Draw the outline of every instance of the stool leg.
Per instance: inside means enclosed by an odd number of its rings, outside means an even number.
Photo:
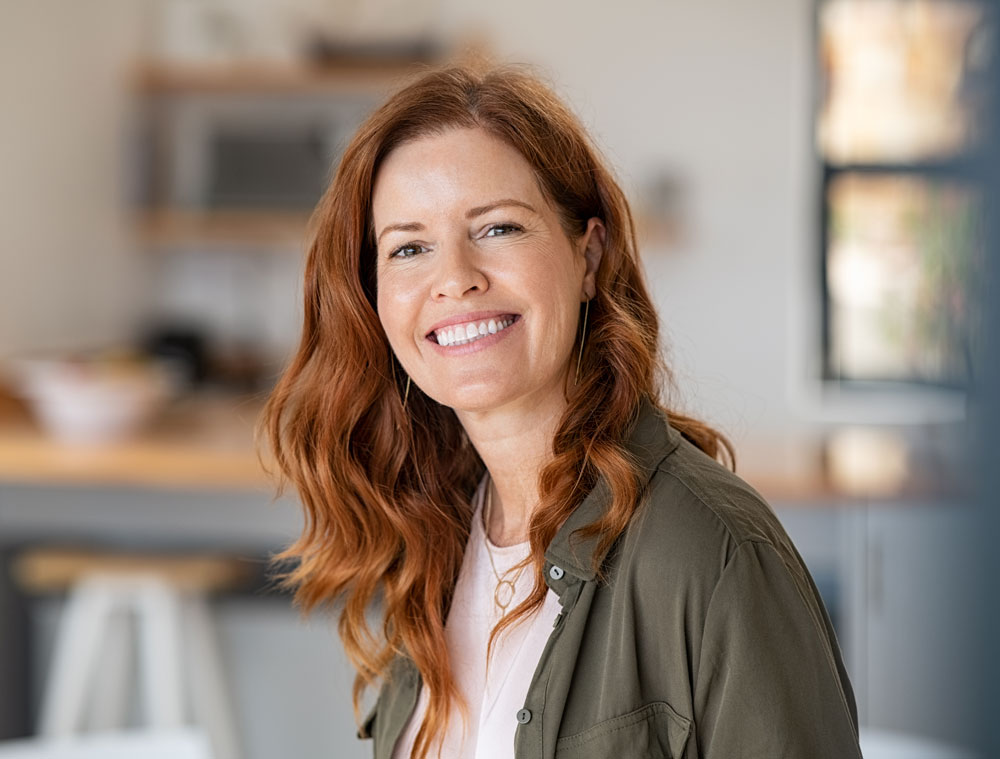
[[[100,676],[93,679],[93,703],[90,716],[90,727],[94,730],[111,730],[123,728],[127,722],[132,670],[132,624],[134,615],[131,609],[119,606],[108,615],[106,632],[102,649],[102,656],[98,658]]]
[[[139,667],[144,676],[142,683],[146,713],[146,723],[149,727],[170,729],[182,726],[184,721],[181,681],[180,602],[177,591],[158,578],[150,577],[142,580],[136,584],[135,606],[138,613]]]
[[[52,663],[43,695],[38,730],[40,736],[57,737],[71,735],[82,727],[86,698],[86,688],[102,644],[102,632],[115,606],[114,590],[99,578],[91,578],[80,582],[69,594],[60,620]]]
[[[226,687],[220,654],[211,619],[211,612],[207,601],[201,594],[185,599],[184,614],[190,649],[189,662],[192,666],[191,693],[197,723],[207,730],[213,749],[213,759],[238,759],[240,754],[236,730]]]

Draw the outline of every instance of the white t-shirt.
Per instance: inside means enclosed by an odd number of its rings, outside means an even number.
[[[484,477],[475,493],[472,526],[445,629],[452,668],[459,690],[469,707],[469,730],[464,734],[461,713],[454,707],[439,754],[435,752],[437,742],[432,742],[429,756],[444,759],[512,759],[514,752],[514,736],[517,725],[516,713],[521,709],[533,674],[561,607],[556,594],[549,588],[543,605],[536,612],[505,631],[495,641],[488,676],[486,669],[486,650],[490,632],[500,618],[500,609],[493,598],[498,582],[487,551],[482,520],[483,499],[488,478]],[[410,759],[415,738],[426,711],[429,692],[424,683],[415,709],[394,749],[393,759]],[[501,576],[529,554],[529,544],[525,542],[507,547],[490,546],[497,573]],[[514,596],[507,609],[512,610],[529,595],[533,584],[532,568],[529,564],[517,577]],[[517,573],[509,573],[506,578],[513,580]]]

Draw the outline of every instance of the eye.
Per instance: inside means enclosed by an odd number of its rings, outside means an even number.
[[[408,243],[395,249],[389,254],[389,258],[399,258],[404,259],[409,258],[424,250],[423,246],[416,243]]]
[[[512,223],[498,223],[490,226],[487,231],[485,236],[505,236],[517,231],[523,231],[519,225]],[[497,235],[493,233],[497,231]]]

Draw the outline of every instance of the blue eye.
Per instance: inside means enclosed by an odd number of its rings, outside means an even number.
[[[501,223],[497,224],[491,225],[487,231],[486,236],[505,236],[512,231],[522,231],[522,229],[519,225],[511,223]],[[492,233],[497,230],[509,230],[498,235],[492,234]]]
[[[390,258],[409,258],[413,256],[418,252],[423,250],[423,247],[415,243],[408,243],[392,251],[389,255]]]

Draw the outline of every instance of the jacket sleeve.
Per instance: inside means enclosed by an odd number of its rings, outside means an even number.
[[[813,582],[797,554],[787,563],[770,542],[745,541],[734,550],[717,584],[708,607],[695,681],[695,732],[704,759],[726,759],[737,756],[750,759],[860,759],[856,707],[835,637]]]

